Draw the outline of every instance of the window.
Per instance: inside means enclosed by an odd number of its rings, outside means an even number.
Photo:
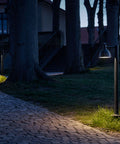
[[[0,16],[0,34],[8,34],[8,21],[7,14],[1,13]]]

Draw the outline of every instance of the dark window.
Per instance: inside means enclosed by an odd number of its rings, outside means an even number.
[[[0,34],[2,34],[2,20],[0,18]]]
[[[7,14],[1,13],[0,16],[0,34],[8,34],[8,21]]]

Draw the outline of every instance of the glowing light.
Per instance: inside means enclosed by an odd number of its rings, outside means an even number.
[[[6,81],[7,79],[7,77],[2,75],[0,75],[0,83],[2,83]]]
[[[105,44],[103,49],[101,50],[99,54],[99,58],[104,59],[111,58],[112,57],[110,52],[107,48],[107,45]]]
[[[112,57],[109,56],[106,56],[102,57],[98,57],[101,59],[107,59]]]

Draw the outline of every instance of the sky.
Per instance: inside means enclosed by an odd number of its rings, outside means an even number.
[[[84,5],[84,0],[80,0],[80,13],[81,23],[81,27],[87,27],[88,23],[87,22],[87,14],[86,9]],[[65,9],[65,0],[61,0],[61,4],[60,7],[64,9]],[[98,7],[96,11],[95,25],[96,26],[98,26],[98,22],[97,17]],[[105,9],[104,12],[104,25],[106,25],[106,18]],[[91,7],[93,4],[94,0],[90,0]]]

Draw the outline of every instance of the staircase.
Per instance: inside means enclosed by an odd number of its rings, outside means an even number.
[[[44,37],[43,35],[44,39],[43,42],[40,42],[41,38],[40,39],[41,36],[39,35],[39,40],[40,38],[39,42],[39,64],[41,69],[44,69],[47,65],[52,59],[59,51],[62,47],[61,40],[61,34],[58,30],[58,32],[51,33],[49,36],[49,39],[48,37],[48,33],[46,36],[47,37],[45,40],[45,35]]]

